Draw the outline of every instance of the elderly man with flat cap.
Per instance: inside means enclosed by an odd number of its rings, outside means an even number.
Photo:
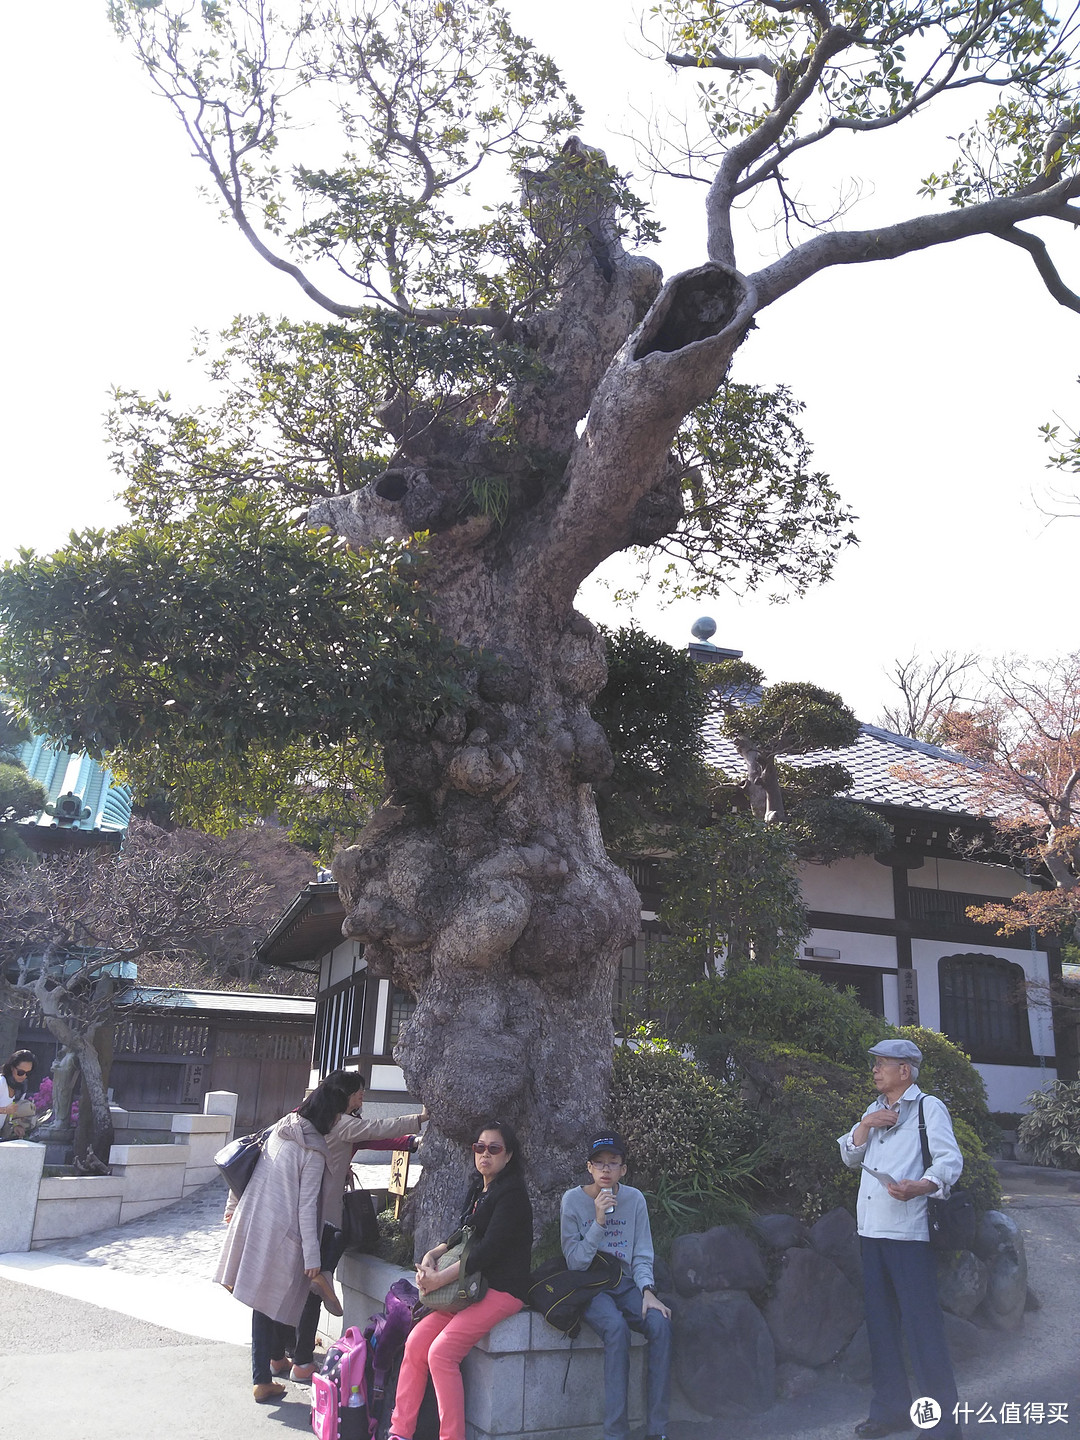
[[[910,1039],[888,1039],[871,1048],[873,1082],[879,1094],[852,1130],[838,1138],[842,1159],[850,1168],[862,1170],[857,1205],[858,1230],[861,1242],[866,1321],[871,1358],[873,1395],[868,1419],[854,1428],[856,1436],[871,1440],[913,1427],[912,1404],[900,1339],[905,1340],[919,1400],[931,1397],[941,1408],[938,1423],[927,1429],[923,1413],[920,1426],[928,1436],[953,1437],[960,1433],[954,1414],[957,1395],[937,1293],[935,1259],[929,1241],[926,1196],[947,1198],[964,1165],[946,1105],[940,1099],[923,1093],[915,1082],[923,1054]],[[920,1135],[920,1101],[931,1162],[925,1166]]]

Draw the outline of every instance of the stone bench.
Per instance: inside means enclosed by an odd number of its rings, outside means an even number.
[[[538,1314],[526,1310],[503,1321],[478,1342],[462,1364],[466,1401],[466,1440],[504,1440],[510,1436],[541,1440],[600,1440],[603,1415],[603,1349],[600,1341],[587,1326],[572,1344]],[[373,1257],[349,1252],[340,1261],[336,1275],[343,1294],[344,1325],[362,1327],[370,1316],[380,1311],[389,1286],[402,1277],[412,1279],[412,1273]],[[634,1334],[632,1344],[629,1416],[631,1427],[644,1423],[644,1339]],[[687,1410],[699,1422],[705,1417]]]

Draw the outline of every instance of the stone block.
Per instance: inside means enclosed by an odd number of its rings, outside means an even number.
[[[129,1144],[114,1145],[110,1152],[110,1164],[113,1168],[120,1166],[127,1169],[160,1165],[185,1166],[188,1162],[188,1154],[186,1145],[166,1144],[147,1144],[143,1145]]]
[[[973,1313],[986,1297],[988,1270],[987,1264],[970,1251],[940,1252],[937,1257],[937,1288],[939,1301],[943,1310],[965,1319]]]
[[[861,1249],[855,1220],[844,1207],[837,1207],[822,1217],[808,1232],[807,1239],[810,1246],[835,1264],[852,1284],[861,1292],[862,1280]]]
[[[525,1353],[495,1355],[476,1351],[475,1347],[461,1364],[466,1396],[466,1420],[479,1433],[486,1436],[519,1435],[525,1427],[523,1421],[525,1389]]]
[[[776,1367],[776,1386],[778,1396],[783,1399],[798,1399],[808,1394],[820,1384],[822,1376],[819,1370],[789,1362],[784,1362]]]
[[[216,1166],[204,1167],[189,1167],[185,1170],[184,1181],[184,1195],[186,1196],[196,1189],[219,1178],[220,1174]]]
[[[702,1413],[715,1416],[726,1414],[733,1405],[755,1413],[767,1409],[775,1400],[775,1351],[772,1337],[759,1310],[744,1292],[728,1290],[704,1293],[678,1306],[673,1315],[673,1364],[676,1377],[687,1400]]]
[[[174,1133],[185,1135],[205,1134],[223,1136],[227,1134],[229,1127],[229,1117],[225,1115],[211,1114],[178,1114],[173,1114],[171,1127]],[[222,1138],[218,1143],[219,1148],[226,1142]]]
[[[673,1243],[671,1249],[671,1268],[676,1291],[683,1297],[690,1297],[703,1291],[730,1290],[755,1290],[767,1286],[768,1278],[757,1244],[744,1232],[732,1226],[717,1226],[704,1233],[679,1236]]]
[[[203,1113],[207,1115],[222,1115],[227,1117],[229,1121],[229,1128],[225,1139],[231,1139],[235,1131],[236,1114],[238,1103],[238,1096],[235,1092],[221,1091],[214,1091],[205,1093],[203,1101]]]
[[[773,1295],[764,1308],[764,1315],[774,1340],[778,1359],[810,1366],[821,1365],[835,1357],[851,1339],[863,1318],[862,1296],[832,1260],[812,1249],[793,1248],[784,1252],[781,1272]]]
[[[97,1199],[122,1196],[124,1188],[123,1178],[115,1175],[101,1176],[92,1175],[86,1176],[47,1177],[41,1181],[39,1198],[45,1200],[64,1200]]]
[[[1027,1303],[1027,1264],[1022,1245],[1019,1250],[1003,1250],[989,1260],[985,1300],[977,1314],[995,1329],[1014,1330],[1021,1324]]]
[[[808,1244],[808,1227],[796,1217],[782,1214],[771,1214],[756,1217],[754,1221],[754,1229],[768,1249],[780,1251]]]
[[[184,1189],[185,1166],[181,1155],[180,1163],[171,1163],[163,1161],[151,1161],[147,1163],[113,1163],[113,1174],[124,1180],[123,1196],[125,1203],[150,1200],[172,1201],[182,1197]],[[136,1147],[148,1149],[179,1149],[187,1147]]]
[[[838,1366],[841,1376],[846,1380],[857,1383],[863,1383],[869,1380],[871,1375],[871,1365],[867,1329],[864,1322],[859,1327],[839,1357]],[[957,1317],[945,1316],[946,1324]]]
[[[949,1353],[954,1365],[963,1363],[970,1360],[983,1359],[986,1351],[986,1339],[985,1332],[968,1320],[947,1312],[943,1315]]]
[[[77,1237],[115,1226],[119,1223],[121,1204],[120,1194],[95,1198],[39,1200],[34,1226],[32,1246],[60,1239]]]
[[[3,1198],[0,1208],[0,1253],[22,1253],[30,1250],[34,1233],[36,1208],[39,1202],[39,1190],[45,1158],[45,1147],[30,1141],[20,1140],[0,1143],[0,1194]]]

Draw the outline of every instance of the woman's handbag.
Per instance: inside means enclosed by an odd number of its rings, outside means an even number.
[[[241,1196],[249,1181],[273,1127],[272,1126],[261,1132],[236,1138],[217,1152],[214,1156],[214,1162],[235,1196]]]
[[[487,1283],[478,1270],[466,1275],[465,1268],[472,1240],[472,1230],[465,1226],[452,1240],[447,1249],[435,1264],[440,1272],[459,1260],[460,1266],[458,1279],[420,1297],[425,1309],[446,1313],[455,1313],[482,1299],[488,1288]]]
[[[976,1222],[974,1204],[970,1193],[962,1189],[953,1189],[947,1199],[927,1198],[927,1216],[930,1246],[936,1250],[970,1250],[975,1240]],[[932,1159],[928,1143],[923,1110],[923,1098],[920,1098],[918,1111],[920,1136],[924,1169],[929,1168]]]
[[[370,1253],[379,1240],[379,1230],[373,1197],[364,1187],[358,1185],[345,1191],[343,1201],[342,1231],[344,1248]]]

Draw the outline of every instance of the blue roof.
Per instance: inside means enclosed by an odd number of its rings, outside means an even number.
[[[109,770],[87,755],[53,746],[39,736],[17,748],[16,755],[32,777],[44,786],[51,804],[62,793],[73,792],[80,797],[91,814],[66,828],[87,830],[124,831],[130,823],[132,804],[131,793],[126,786],[118,784]],[[46,827],[55,826],[55,819],[44,811],[25,820]]]

